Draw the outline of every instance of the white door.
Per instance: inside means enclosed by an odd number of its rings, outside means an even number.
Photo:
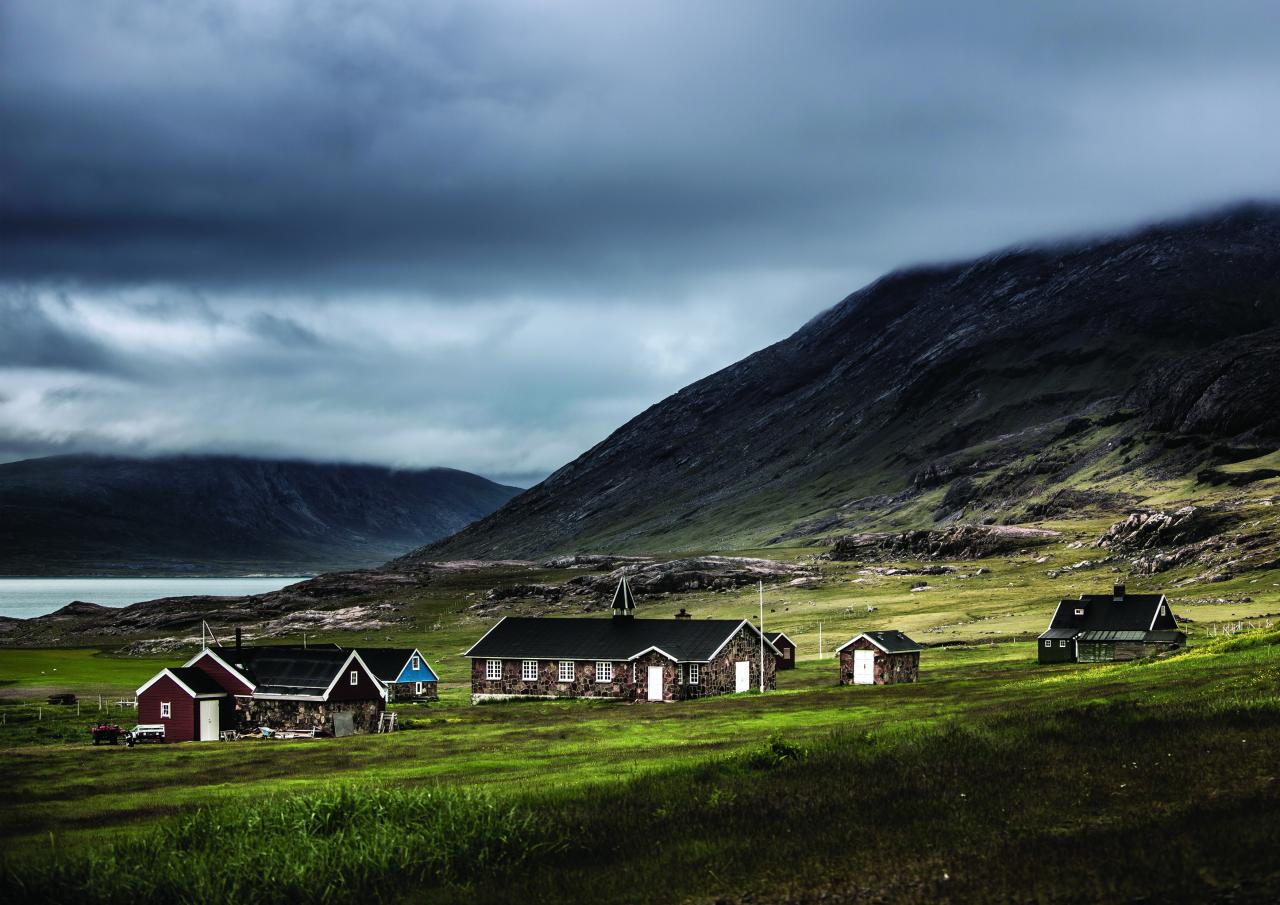
[[[647,672],[647,699],[650,701],[663,701],[663,686],[664,670],[662,666],[649,666]]]
[[[219,700],[201,700],[198,702],[200,719],[199,724],[199,741],[215,741],[219,739],[220,731]]]
[[[750,690],[750,665],[748,661],[737,661],[735,664],[735,692],[744,692]]]
[[[854,650],[854,684],[874,684],[874,652],[866,650]]]

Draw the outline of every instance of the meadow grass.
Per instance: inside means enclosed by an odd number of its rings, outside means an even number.
[[[29,850],[5,860],[5,884],[28,901],[198,902],[395,901],[669,901],[686,898],[758,901],[862,898],[911,902],[1272,900],[1280,888],[1280,800],[1275,755],[1280,746],[1280,631],[1244,633],[1165,660],[1035,673],[1012,669],[1003,690],[1016,702],[938,718],[903,716],[831,727],[750,732],[737,748],[674,760],[657,758],[649,770],[581,783],[561,783],[552,778],[575,767],[538,765],[539,781],[479,786],[433,780],[418,784],[359,770],[331,774],[305,793],[275,791],[201,805],[128,836],[66,851]],[[686,707],[564,707],[584,722],[652,711],[654,723]],[[235,746],[189,747],[188,769],[217,770],[205,757]],[[726,702],[746,709],[761,698],[741,695]],[[537,721],[534,705],[505,710]]]

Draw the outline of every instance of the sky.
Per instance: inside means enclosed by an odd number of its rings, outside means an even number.
[[[892,268],[982,254],[1009,245],[1118,230],[1237,201],[1280,196],[1280,4],[1269,2],[772,2],[292,2],[237,0],[6,0],[0,6],[0,461],[71,452],[130,454],[213,453],[465,469],[523,487],[536,482],[666,395],[791,333],[816,314]]]

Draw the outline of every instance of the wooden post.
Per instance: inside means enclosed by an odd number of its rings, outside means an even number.
[[[761,579],[758,584],[759,590],[760,646],[760,692],[763,694],[765,690],[765,645],[763,614],[763,583]]]

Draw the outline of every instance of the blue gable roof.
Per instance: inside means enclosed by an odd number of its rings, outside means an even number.
[[[395,681],[399,683],[414,682],[434,682],[439,680],[425,659],[418,651],[414,651],[413,655],[407,660],[403,669]],[[416,657],[418,664],[418,669],[413,669],[413,662]]]

